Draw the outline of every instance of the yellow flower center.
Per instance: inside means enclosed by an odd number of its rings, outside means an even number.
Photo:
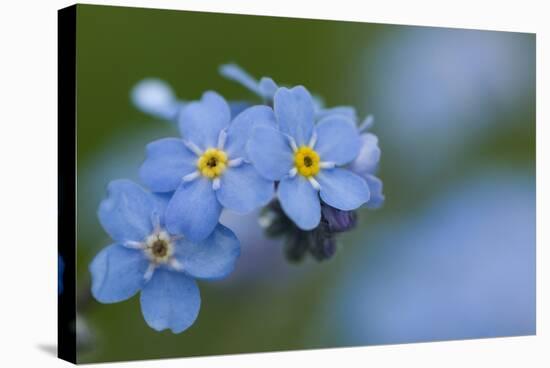
[[[214,148],[210,148],[205,151],[199,158],[197,162],[197,166],[199,171],[202,175],[212,179],[219,177],[223,173],[227,166],[228,157],[224,151]]]
[[[297,172],[302,175],[308,178],[314,176],[319,172],[320,168],[320,158],[317,152],[312,148],[308,146],[302,146],[294,153],[294,162]]]

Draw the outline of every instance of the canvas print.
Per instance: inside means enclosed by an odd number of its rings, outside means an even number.
[[[535,334],[535,34],[506,32],[87,5],[77,5],[59,11],[59,356],[71,362],[86,363],[500,337]]]

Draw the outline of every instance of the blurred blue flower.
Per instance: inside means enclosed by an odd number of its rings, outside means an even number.
[[[146,78],[135,85],[131,92],[131,102],[141,111],[152,116],[175,123],[177,123],[180,111],[188,102],[177,98],[172,88],[163,80],[155,78]],[[234,117],[252,105],[244,101],[230,101],[229,105],[232,117]]]
[[[487,167],[481,176],[471,172],[463,183],[457,183],[424,208],[415,209],[404,219],[394,216],[386,226],[373,228],[362,236],[343,258],[341,268],[333,282],[312,325],[311,335],[321,345],[352,345],[400,343],[534,334],[536,313],[535,284],[535,219],[535,185],[534,174],[515,171],[500,171]]]
[[[278,198],[285,213],[303,230],[310,230],[318,226],[321,216],[321,206],[318,194],[326,204],[341,210],[354,210],[369,200],[369,189],[364,179],[345,168],[338,167],[349,163],[357,157],[360,147],[359,135],[354,121],[343,115],[336,114],[328,116],[315,125],[314,106],[312,97],[304,87],[299,86],[291,89],[283,87],[278,89],[274,97],[274,110],[278,126],[268,124],[258,125],[254,128],[247,147],[248,157],[260,174],[270,180],[280,181],[278,185]]]
[[[171,232],[165,228],[165,210],[168,200],[167,196],[157,195],[147,192],[134,182],[127,180],[115,180],[108,185],[108,197],[101,202],[98,212],[100,223],[115,242],[96,255],[89,268],[92,276],[92,294],[101,303],[115,303],[128,299],[141,290],[140,300],[143,316],[150,327],[158,331],[170,329],[175,333],[180,333],[192,325],[197,317],[201,302],[199,290],[194,279],[222,279],[232,272],[235,263],[240,254],[240,248],[238,240],[230,230],[218,223],[211,235],[201,242],[192,242],[179,234]]]
[[[229,108],[225,100],[215,92],[206,92],[200,101],[190,103],[182,110],[179,121],[180,132],[184,138],[167,138],[154,141],[147,146],[147,157],[140,169],[140,175],[144,183],[154,192],[175,192],[169,203],[166,214],[166,225],[170,231],[183,234],[193,240],[201,240],[208,236],[217,225],[223,207],[239,213],[247,213],[268,203],[273,197],[273,182],[260,176],[248,161],[245,147],[251,128],[255,125],[269,124],[274,121],[272,110],[266,106],[255,106],[244,111],[231,121]]]
[[[63,258],[58,253],[58,295],[61,295],[63,292],[64,287],[63,278],[65,265],[64,264]]]

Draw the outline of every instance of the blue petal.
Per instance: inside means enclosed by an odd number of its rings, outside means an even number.
[[[228,129],[225,150],[231,159],[241,157],[246,159],[246,145],[250,137],[253,127],[264,125],[273,127],[277,127],[275,117],[272,109],[267,106],[254,106],[245,110],[236,117],[231,123]]]
[[[195,281],[183,273],[159,268],[154,273],[152,278],[143,288],[140,298],[142,312],[145,320],[149,326],[157,331],[168,329],[175,333],[181,333],[192,325],[195,321],[199,313],[201,302],[199,290]]]
[[[303,230],[310,230],[314,228],[319,224],[321,215],[320,202],[317,191],[312,186],[310,182],[301,175],[296,175],[294,178],[286,177],[280,181],[278,188],[278,195],[282,208],[286,214],[297,226]]]
[[[229,106],[223,97],[213,91],[209,91],[204,93],[200,101],[191,102],[182,109],[179,121],[179,127],[183,138],[195,144],[203,150],[217,146],[218,138],[220,131],[229,125],[231,117]]]
[[[235,64],[225,64],[220,66],[219,71],[222,76],[226,78],[234,81],[240,84],[252,92],[261,97],[263,96],[260,90],[258,81],[249,74],[243,69],[239,66]]]
[[[354,172],[360,175],[372,174],[376,171],[380,158],[381,154],[381,150],[378,146],[378,139],[375,134],[370,133],[360,134],[360,147],[358,155],[355,160],[351,163],[349,168]]]
[[[165,82],[159,79],[149,78],[141,81],[132,89],[131,98],[134,105],[140,110],[156,117],[168,120],[174,120],[181,106],[183,106],[183,102],[178,100],[170,86]]]
[[[166,210],[165,220],[167,229],[173,234],[182,234],[194,241],[199,241],[205,239],[213,230],[216,227],[222,208],[216,197],[215,191],[212,188],[212,181],[205,178],[200,178],[193,181],[181,184],[170,201]]]
[[[247,152],[248,158],[253,164],[256,170],[264,177],[271,180],[279,180],[289,172],[293,166],[293,153],[286,138],[276,129],[264,126],[260,126],[254,128],[247,146]]]
[[[359,153],[360,143],[359,135],[353,121],[342,115],[331,115],[321,120],[316,126],[317,142],[314,148],[319,154],[322,161],[329,161],[341,165],[345,164],[355,159]]]
[[[244,163],[237,167],[228,168],[221,177],[221,186],[216,192],[219,202],[225,207],[238,213],[245,214],[268,203],[273,198],[274,190],[274,186],[273,181],[266,179],[259,174],[251,164]]]
[[[144,283],[144,276],[149,263],[142,251],[127,248],[119,244],[114,244],[105,248],[95,256],[89,267],[92,278],[92,294],[99,302],[106,303],[116,303],[128,299],[137,293],[142,287]]]
[[[181,139],[175,138],[164,138],[148,144],[146,148],[146,158],[140,168],[139,174],[141,179],[145,185],[155,192],[167,192],[174,191],[181,182],[182,177],[196,170],[196,164],[197,156],[188,149],[186,147]]]
[[[245,101],[232,101],[228,103],[230,104],[229,105],[232,119],[233,118],[235,117],[243,111],[252,106],[253,105],[249,102]]]
[[[223,225],[218,225],[209,237],[200,242],[192,242],[185,239],[179,241],[176,246],[176,252],[175,256],[182,265],[185,272],[193,277],[203,279],[221,279],[226,277],[233,271],[236,261],[240,255],[240,245],[239,241],[233,232]]]
[[[274,109],[281,132],[289,135],[295,139],[298,145],[304,145],[309,143],[314,127],[314,107],[312,98],[309,92],[302,86],[298,86],[291,89],[282,87],[277,90],[274,99]]]
[[[385,200],[385,197],[383,193],[383,184],[381,180],[373,175],[368,174],[363,177],[366,181],[369,188],[370,194],[370,198],[366,204],[365,202],[365,207],[372,209],[376,209],[381,207]]]
[[[65,267],[64,262],[62,257],[58,253],[58,295],[62,294],[64,285],[63,280],[64,271]]]
[[[129,180],[115,180],[110,183],[107,188],[108,194],[107,198],[102,201],[99,206],[98,215],[100,222],[111,238],[121,243],[129,240],[134,241],[141,241],[152,232],[152,216],[156,209],[156,202],[153,198],[152,195],[135,183]]]
[[[321,186],[320,195],[322,200],[329,205],[341,210],[352,210],[357,208],[368,201],[370,194],[369,189],[365,180],[359,176],[346,169],[335,168],[333,169],[321,170],[316,177]]]
[[[259,89],[260,93],[265,99],[269,100],[273,100],[275,94],[278,88],[278,85],[271,78],[267,77],[262,77],[260,80],[259,85]]]

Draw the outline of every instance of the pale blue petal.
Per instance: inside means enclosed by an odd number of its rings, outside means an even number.
[[[246,145],[250,137],[253,127],[260,126],[269,126],[276,128],[276,123],[273,111],[270,107],[259,105],[248,108],[238,115],[231,123],[228,129],[225,150],[229,156],[230,159],[237,158],[246,158]]]
[[[307,89],[302,86],[298,86],[291,89],[283,87],[279,88],[276,93],[274,99],[274,110],[281,132],[289,135],[294,138],[299,146],[304,145],[309,143],[314,127],[314,107],[312,98]]]
[[[194,241],[199,241],[205,239],[213,230],[217,224],[222,208],[216,197],[215,191],[212,188],[212,181],[205,178],[200,178],[193,181],[182,184],[175,192],[167,207],[165,220],[167,229],[173,234],[182,234]]]
[[[366,204],[365,202],[365,207],[372,209],[376,209],[381,207],[385,201],[385,197],[383,193],[383,184],[381,180],[373,175],[368,174],[363,177],[366,181],[369,188],[370,194],[370,198]]]
[[[142,251],[127,248],[119,244],[114,244],[105,248],[96,255],[89,267],[92,279],[92,286],[91,290],[94,298],[103,303],[116,303],[128,299],[137,293],[142,287],[144,283],[144,276],[149,263]]]
[[[140,81],[132,90],[131,95],[131,99],[133,103],[139,110],[156,117],[168,120],[174,120],[184,102],[178,100],[170,86],[165,82],[159,79],[151,78]]]
[[[252,162],[256,170],[264,177],[271,180],[279,180],[289,172],[293,166],[293,153],[286,137],[281,134],[278,130],[270,127],[262,126],[254,128],[247,146],[248,159]]]
[[[297,175],[293,178],[287,177],[281,180],[278,187],[278,195],[282,208],[285,213],[297,226],[303,230],[310,230],[318,226],[321,216],[320,200],[317,192],[312,186],[310,182],[301,175]]]
[[[196,278],[205,279],[221,279],[226,277],[233,271],[236,261],[240,255],[240,245],[239,241],[233,232],[223,225],[218,225],[210,236],[204,240],[199,242],[194,242],[184,239],[180,240],[176,245],[176,252],[175,256],[182,265],[184,272]]]
[[[220,131],[229,125],[231,117],[229,106],[223,97],[213,91],[209,91],[204,93],[200,101],[191,102],[182,109],[179,119],[179,127],[183,138],[193,143],[203,150],[217,146],[218,138]]]
[[[230,80],[232,80],[240,84],[252,92],[261,97],[262,95],[260,90],[258,81],[249,74],[243,69],[239,66],[235,64],[225,64],[220,66],[219,71],[222,76]]]
[[[266,179],[259,174],[251,164],[244,163],[237,167],[228,168],[221,177],[221,186],[216,192],[218,200],[224,207],[241,214],[245,214],[268,203],[273,198],[274,192],[274,184],[272,180]]]
[[[372,174],[376,171],[381,155],[381,151],[378,145],[378,137],[371,133],[360,134],[360,147],[358,155],[354,161],[349,166],[350,170],[360,175]]]
[[[320,195],[322,200],[329,205],[341,210],[354,210],[369,200],[370,194],[369,189],[365,180],[359,176],[346,169],[335,168],[333,169],[321,170],[316,177],[321,186]]]
[[[201,302],[200,293],[196,282],[185,274],[181,272],[177,272],[159,268],[154,273],[151,279],[143,288],[140,298],[142,312],[145,320],[150,327],[157,331],[169,329],[174,333],[181,333],[192,325],[195,321],[199,313]]]
[[[175,138],[165,138],[149,143],[146,147],[146,158],[139,170],[140,178],[145,185],[154,192],[170,192],[175,190],[181,182],[182,177],[196,170],[196,166],[197,156],[186,147],[181,139]]]
[[[229,105],[232,119],[233,118],[235,117],[243,111],[252,106],[253,105],[249,102],[245,101],[232,101],[228,103],[230,104]]]
[[[123,243],[129,240],[134,241],[141,241],[152,232],[152,224],[151,217],[156,208],[156,203],[151,194],[135,183],[129,180],[115,180],[110,183],[107,188],[108,196],[100,203],[98,214],[100,222],[111,238],[118,242]]]
[[[360,143],[359,135],[353,121],[342,115],[331,115],[321,120],[316,126],[317,140],[315,148],[322,161],[329,161],[341,165],[345,164],[355,159],[359,153]]]
[[[277,89],[278,89],[278,85],[271,78],[267,77],[262,77],[260,80],[259,85],[259,89],[260,93],[265,99],[269,100],[273,100],[275,94]]]

